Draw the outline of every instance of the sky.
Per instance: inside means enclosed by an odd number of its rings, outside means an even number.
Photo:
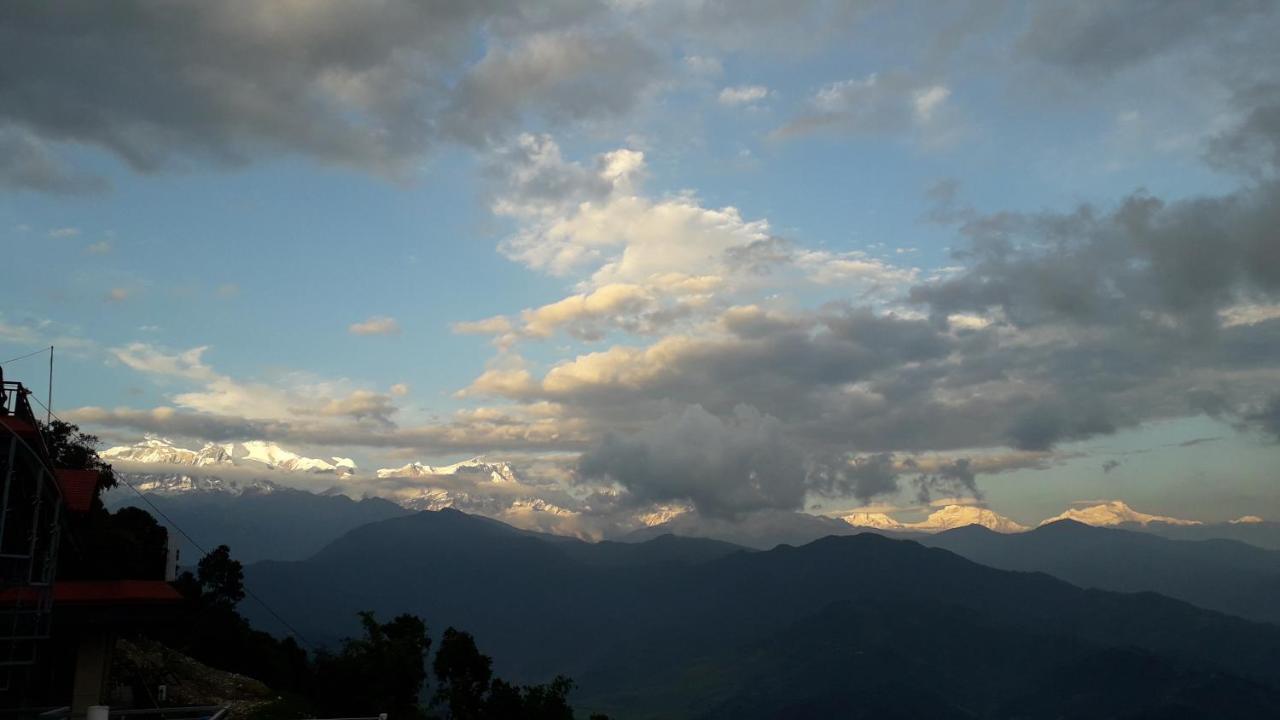
[[[1030,525],[1077,502],[1120,498],[1145,511],[1217,522],[1248,514],[1280,518],[1280,48],[1280,6],[1270,2],[817,2],[577,0],[532,3],[288,0],[6,3],[0,17],[0,240],[6,249],[0,296],[0,360],[55,346],[54,411],[115,445],[155,434],[185,445],[265,439],[312,457],[354,457],[374,494],[373,469],[483,455],[523,466],[533,492],[586,516],[612,518],[676,506],[727,519],[762,510],[884,510],[916,519],[937,503],[979,503]],[[47,355],[4,364],[44,398]]]

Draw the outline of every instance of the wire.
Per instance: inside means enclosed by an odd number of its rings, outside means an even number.
[[[51,347],[49,348],[45,348],[23,355],[6,360],[0,361],[0,365],[3,365],[25,359],[51,351]]]
[[[151,509],[171,526],[204,556],[210,552],[203,547],[174,521],[154,504],[147,496],[135,487],[121,474],[115,474],[115,478],[137,494]],[[247,585],[242,585],[245,594],[254,600],[260,605],[279,623],[304,645],[314,651],[319,650],[318,646],[308,640],[260,597],[254,593]],[[32,397],[56,419],[61,420],[57,415],[52,413],[39,399]]]
[[[161,510],[143,493],[136,488],[122,475],[117,474],[116,478],[136,493],[147,505],[191,543],[196,549],[204,555],[208,555],[210,551],[206,550],[175,522]],[[308,640],[263,600],[244,585],[243,588],[246,594],[257,602],[277,621],[299,640],[313,650],[318,650],[317,646]]]

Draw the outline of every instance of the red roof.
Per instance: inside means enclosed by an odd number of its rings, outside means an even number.
[[[98,470],[79,470],[57,469],[56,473],[57,479],[65,504],[70,512],[80,514],[87,513],[91,508],[97,489],[99,474]]]
[[[169,583],[157,580],[113,580],[109,581],[58,581],[54,583],[54,605],[71,604],[108,604],[112,605],[181,602],[183,597]]]
[[[83,580],[79,581],[56,581],[53,585],[53,600],[56,605],[127,605],[180,602],[183,598],[169,583],[162,581],[140,580]],[[19,586],[0,591],[0,604],[20,604],[36,603],[41,596],[38,588],[27,586]]]
[[[8,414],[0,415],[0,426],[4,426],[19,436],[26,442],[34,447],[40,447],[40,436],[37,427],[31,422],[19,416]]]

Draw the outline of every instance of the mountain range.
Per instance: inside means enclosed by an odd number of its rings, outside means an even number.
[[[413,463],[373,471],[387,501],[369,504],[383,509],[371,516],[359,502],[317,502],[298,489],[275,501],[275,507],[290,518],[319,512],[327,521],[312,528],[299,521],[295,537],[289,521],[274,523],[270,530],[249,532],[236,516],[254,517],[262,495],[277,493],[301,482],[334,486],[318,495],[337,496],[348,492],[362,472],[346,458],[311,458],[267,442],[208,444],[197,450],[185,449],[163,438],[149,437],[136,444],[114,447],[102,452],[128,484],[150,498],[164,497],[166,510],[182,517],[216,505],[221,516],[197,521],[211,543],[231,542],[241,557],[256,559],[299,559],[368,519],[391,516],[386,507],[393,503],[407,510],[438,510],[450,507],[515,523],[560,532],[572,527],[577,510],[539,496],[516,467],[506,462],[478,457],[447,465]],[[671,506],[637,511],[631,527],[641,526],[618,539],[637,542],[666,534],[716,539],[752,548],[769,549],[779,544],[799,545],[830,535],[846,535],[871,530],[908,538],[976,524],[1004,534],[1024,532],[1027,527],[984,506],[947,504],[920,521],[902,521],[880,512],[856,512],[834,517],[779,510],[756,511],[730,520],[704,517],[683,507]],[[1249,516],[1227,523],[1205,523],[1140,512],[1117,500],[1074,507],[1047,522],[1070,518],[1090,525],[1130,529],[1177,539],[1229,538],[1271,549],[1280,549],[1280,524]],[[131,492],[108,493],[108,505],[142,504]],[[247,498],[239,503],[205,497],[213,494]]]
[[[1082,587],[1125,592],[1157,592],[1207,608],[1256,620],[1280,623],[1280,552],[1222,539],[1186,541],[1172,540],[1148,533],[1119,529],[1094,527],[1071,520],[1059,520],[1026,533],[1004,534],[974,525],[918,538],[922,544],[943,548],[981,564],[1006,570],[1044,572]]]
[[[197,450],[183,448],[164,438],[149,436],[136,444],[112,447],[102,452],[101,456],[109,462],[117,462],[199,468],[207,472],[214,472],[233,467],[242,467],[252,470],[277,470],[286,472],[329,473],[341,477],[353,474],[356,470],[356,464],[348,458],[332,457],[327,460],[304,457],[272,443],[261,441],[247,441],[240,443],[207,443]]]
[[[1126,594],[1081,588],[1041,573],[1015,572],[986,567],[939,548],[867,533],[754,552],[712,541],[664,536],[637,543],[590,543],[525,531],[451,509],[392,518],[356,528],[304,561],[257,563],[246,568],[246,583],[311,641],[328,642],[356,631],[356,611],[416,612],[436,631],[448,625],[468,628],[497,661],[496,671],[519,681],[545,681],[550,669],[569,673],[578,684],[576,704],[621,718],[912,717],[957,718],[1047,718],[1266,717],[1280,711],[1280,628],[1223,615],[1149,592]],[[246,604],[256,626],[273,627],[265,612]],[[1052,537],[1053,526],[1033,533],[997,537]]]
[[[917,522],[901,522],[884,513],[866,512],[855,512],[841,517],[846,523],[858,527],[865,527],[883,530],[904,531],[935,532],[972,525],[979,525],[994,531],[1008,533],[1026,531],[1027,527],[990,509],[974,505],[961,505],[954,504],[944,506],[930,514],[925,520]]]

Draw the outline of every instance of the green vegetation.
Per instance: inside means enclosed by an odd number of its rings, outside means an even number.
[[[185,572],[175,584],[191,604],[192,622],[156,638],[207,665],[255,678],[284,694],[280,701],[260,711],[261,717],[305,717],[312,713],[366,715],[387,712],[391,720],[441,718],[459,720],[573,720],[575,714],[567,699],[573,683],[562,676],[545,685],[516,686],[493,675],[491,658],[480,653],[471,634],[448,627],[427,672],[432,641],[425,623],[419,617],[404,613],[383,624],[370,612],[359,613],[364,636],[345,640],[337,651],[319,650],[311,657],[291,638],[279,639],[251,628],[235,608],[245,596],[242,564],[232,558],[228,547],[223,544],[201,559],[194,572]],[[429,693],[430,675],[435,675],[436,691]],[[591,720],[602,720],[605,716],[593,715]]]

